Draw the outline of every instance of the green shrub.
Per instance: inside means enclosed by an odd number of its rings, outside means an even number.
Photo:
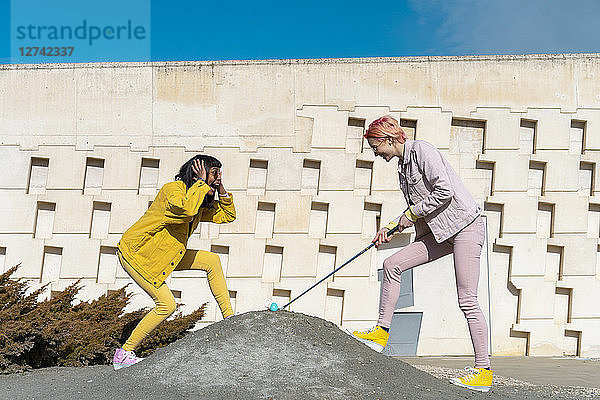
[[[82,302],[76,305],[71,305],[81,287],[78,281],[59,292],[54,292],[51,299],[39,302],[38,297],[45,291],[46,286],[27,294],[29,285],[21,279],[9,278],[19,268],[18,264],[0,276],[0,373],[8,373],[24,371],[28,369],[55,366],[84,366],[111,363],[115,348],[120,347],[147,311],[143,309],[127,313],[122,313],[131,299],[124,287],[90,302]],[[179,310],[174,318],[164,322],[143,341],[135,352],[142,356],[147,356],[155,350],[183,337],[189,329],[205,315],[205,305],[184,317]]]

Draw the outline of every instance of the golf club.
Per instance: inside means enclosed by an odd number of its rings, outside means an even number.
[[[335,269],[316,283],[307,289],[302,293],[291,300],[280,309],[282,310],[287,307],[296,300],[321,283],[341,269],[355,259],[367,251],[376,244],[372,243],[343,264]],[[398,231],[398,224],[395,227],[388,231],[387,235],[392,235]],[[272,303],[270,309],[272,311],[277,311],[278,309],[276,303]]]

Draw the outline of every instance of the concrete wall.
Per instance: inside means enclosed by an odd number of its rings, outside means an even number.
[[[221,159],[225,186],[234,193],[239,218],[230,225],[202,225],[189,241],[189,248],[211,250],[221,255],[236,313],[262,308],[267,297],[284,301],[296,295],[368,244],[378,225],[385,223],[405,209],[393,164],[376,159],[360,137],[366,124],[385,113],[401,120],[410,136],[435,143],[457,170],[487,215],[489,246],[482,259],[481,303],[491,319],[492,353],[498,355],[520,354],[600,356],[600,185],[597,168],[600,157],[600,55],[575,55],[321,60],[0,66],[0,229],[0,271],[21,262],[20,275],[39,285],[51,282],[48,295],[82,277],[86,287],[80,296],[91,299],[130,282],[118,265],[113,250],[122,233],[144,212],[159,187],[172,179],[182,162],[201,151]],[[400,234],[386,250],[365,254],[293,305],[292,310],[325,317],[350,329],[368,327],[376,321],[379,292],[377,272],[385,255],[411,241],[413,231]],[[399,311],[424,312],[417,354],[472,354],[465,320],[458,308],[451,256],[414,270],[414,306]],[[221,318],[202,272],[175,272],[167,282],[187,311],[209,300],[208,324]],[[145,294],[139,293],[130,308],[153,304]]]

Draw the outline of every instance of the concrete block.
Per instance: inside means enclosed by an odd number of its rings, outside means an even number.
[[[76,151],[74,146],[40,146],[39,151],[34,157],[49,158],[48,172],[46,186],[46,190],[59,189],[83,190],[83,186],[85,170],[85,153]]]
[[[89,141],[93,141],[95,135],[111,135],[113,143],[119,141],[121,145],[139,141],[133,136],[148,136],[152,131],[152,80],[153,72],[151,67],[133,67],[121,69],[107,68],[88,69],[78,68],[74,69],[73,75],[77,85],[76,104],[72,109],[76,110],[78,135],[88,136]]]
[[[594,107],[588,108],[579,108],[576,113],[572,115],[572,119],[579,121],[584,121],[585,125],[585,132],[582,145],[584,153],[588,153],[587,150],[596,150],[600,149],[600,137],[592,132],[597,132],[600,126],[600,112]]]
[[[341,277],[335,279],[334,285],[337,290],[344,290],[345,293],[343,322],[344,326],[351,321],[363,323],[362,327],[373,326],[377,319],[378,314],[379,292],[379,282],[372,282],[366,278],[362,279]]]
[[[1,233],[15,233],[13,234],[26,233],[32,235],[35,222],[36,209],[37,205],[37,196],[33,195],[27,195],[22,192],[16,191],[3,191],[2,196],[2,200],[0,203],[0,218],[2,221]]]
[[[502,229],[505,234],[514,233],[536,233],[537,220],[538,200],[536,197],[525,196],[522,192],[504,193],[497,193],[493,196],[488,198],[489,203],[494,203],[503,204],[502,221]]]
[[[370,244],[370,239],[363,239],[357,240],[357,238],[342,234],[331,234],[320,241],[321,245],[336,247],[336,267],[340,266]],[[357,258],[334,275],[333,281],[336,282],[339,277],[369,277],[372,269],[372,261],[371,253],[377,251],[373,249],[368,254],[364,254]]]
[[[370,195],[372,186],[373,165],[373,161],[368,161],[357,159],[356,163],[354,179],[354,191],[355,195],[364,196]]]
[[[537,277],[525,276],[521,276],[517,277],[513,275],[511,279],[517,287],[521,288],[521,297],[520,320],[523,325],[527,320],[548,319],[552,320],[554,316],[554,311],[555,283],[546,281]]]
[[[329,203],[328,212],[328,220],[327,233],[360,233],[362,228],[362,212],[364,205],[364,201],[362,197],[357,197],[350,191],[323,191],[314,200],[320,202]]]
[[[298,312],[323,318],[325,309],[325,299],[327,287],[325,281],[323,283],[308,292],[293,303],[286,309],[294,312]],[[283,304],[278,303],[280,308],[292,299],[298,296],[316,282],[312,279],[304,278],[282,278],[281,282],[273,287],[276,288],[284,288],[290,291],[291,299],[282,301]]]
[[[14,70],[4,70],[0,77],[0,85],[3,89],[3,97],[12,101],[3,101],[0,105],[0,117],[3,121],[0,131],[0,135],[29,136],[33,138],[38,134],[43,133],[47,135],[75,135],[77,121],[75,115],[77,108],[77,94],[78,90],[75,75],[76,69],[18,69]]]
[[[270,148],[268,149],[260,149],[258,155],[263,158],[268,159],[271,166],[266,177],[266,187],[267,191],[296,191],[301,189],[302,166],[304,157],[302,154],[294,153],[289,148],[275,149]]]
[[[567,276],[573,275],[588,276],[595,276],[596,262],[595,258],[597,251],[597,247],[598,243],[597,239],[590,239],[580,234],[560,234],[549,240],[549,244],[560,245],[564,247],[562,271],[562,275]]]
[[[272,298],[273,284],[263,283],[260,277],[255,278],[228,278],[227,283],[229,291],[236,291],[236,313],[245,313],[243,312],[265,309],[265,304],[267,300]]]
[[[116,147],[96,146],[93,153],[88,153],[88,156],[103,159],[105,160],[104,167],[103,186],[103,190],[138,190],[139,184],[142,157],[151,157],[150,153],[131,152],[130,147],[128,145],[120,147]]]
[[[281,191],[269,191],[263,198],[269,203],[276,204],[276,208],[274,218],[273,232],[278,233],[307,233],[309,229],[311,198],[308,196],[301,196],[298,191],[293,192]]]
[[[578,233],[583,234],[587,232],[588,222],[586,210],[589,208],[587,198],[583,198],[579,196],[574,192],[566,193],[549,193],[542,199],[554,205],[554,233],[559,234]]]
[[[34,175],[31,174],[32,166],[32,156],[38,152],[23,151],[17,146],[12,146],[4,145],[0,147],[0,168],[5,171],[11,170],[11,173],[4,175],[0,184],[0,188],[6,190],[6,189],[19,190],[23,192],[29,189],[28,185],[39,183],[42,189],[46,187],[47,168],[42,165],[37,166],[33,166]],[[37,191],[33,190],[32,194]],[[38,171],[42,173],[37,174]]]
[[[255,239],[253,235],[243,234],[239,234],[234,236],[230,235],[222,235],[219,239],[219,244],[224,245],[229,247],[229,254],[227,274],[227,278],[261,278],[263,267],[263,257],[266,243],[264,239]]]
[[[151,197],[138,195],[136,190],[103,190],[102,196],[98,196],[94,199],[99,202],[111,204],[110,213],[110,217],[109,234],[121,234],[137,221],[145,212],[148,208],[148,202],[154,198]],[[88,208],[88,221],[91,216]]]
[[[485,146],[484,152],[491,150],[510,150],[514,151],[519,149],[519,133],[521,116],[517,113],[513,113],[509,108],[477,108],[477,111],[471,113],[471,117],[481,120],[484,120],[486,129],[484,142]]]
[[[545,192],[558,192],[577,191],[579,184],[579,156],[570,154],[565,151],[548,151],[538,150],[535,155],[535,160],[545,163]]]
[[[402,114],[402,118],[417,120],[416,139],[424,140],[434,145],[439,149],[448,149],[450,144],[450,134],[452,115],[450,112],[444,112],[441,108],[435,107],[407,107],[406,112]]]
[[[89,240],[89,235],[83,234],[54,234],[51,240],[44,241],[45,246],[60,249],[62,250],[60,256],[62,260],[59,272],[58,278],[62,279],[91,278],[96,279],[98,271],[99,249],[99,242],[94,240]],[[50,258],[54,259],[55,252],[47,252],[47,254],[53,254]]]
[[[280,281],[282,273],[284,247],[280,246],[266,245],[265,248],[263,260],[263,269],[262,276],[263,282],[272,283],[276,283]]]
[[[54,204],[53,221],[53,229],[48,233],[80,233],[89,235],[93,212],[93,198],[88,196],[82,196],[81,191],[63,190],[48,190],[45,195],[39,197],[41,204],[45,203]],[[40,206],[38,210],[38,228],[43,215],[49,212],[47,207]],[[39,234],[36,229],[36,236]]]
[[[537,153],[538,150],[568,150],[570,146],[569,142],[570,124],[570,115],[561,113],[559,108],[551,108],[539,109],[529,108],[522,118],[529,120],[536,121],[535,144]]]
[[[267,240],[268,245],[275,246],[283,248],[281,276],[283,278],[309,277],[314,278],[317,270],[317,255],[319,247],[319,240],[315,239],[308,239],[305,235],[293,234],[275,234],[272,240]]]
[[[546,242],[537,238],[534,234],[513,234],[507,233],[502,236],[502,243],[512,245],[511,279],[518,276],[537,276],[541,279],[545,275],[546,267],[545,261],[547,246]]]
[[[372,187],[372,192],[383,190],[399,190],[399,184],[397,159],[394,159],[389,162],[385,162],[382,158],[375,158],[373,164]]]
[[[258,202],[256,214],[256,218],[255,237],[258,239],[263,239],[270,238],[273,236],[275,213],[276,215],[276,204],[271,202]]]
[[[565,276],[563,279],[564,281],[561,286],[572,288],[570,302],[571,300],[570,308],[571,312],[570,316],[572,320],[579,319],[596,319],[600,318],[600,312],[596,306],[599,299],[600,293],[598,289],[600,284],[597,280],[592,279],[588,276]]]
[[[254,233],[256,228],[256,221],[258,202],[258,197],[256,196],[247,195],[245,192],[236,191],[232,191],[234,204],[236,209],[236,220],[231,223],[220,225],[219,229],[221,233],[228,234],[228,233],[235,234],[247,234]]]
[[[529,158],[525,156],[516,154],[513,150],[489,150],[483,155],[479,155],[478,160],[482,163],[493,163],[493,193],[501,192],[524,191],[528,189],[529,171]]]
[[[100,246],[99,255],[97,277],[97,283],[113,284],[116,283],[117,271],[122,270],[124,274],[121,274],[121,278],[127,276],[125,272],[120,265],[116,251],[116,247]]]
[[[42,264],[44,240],[33,239],[31,234],[5,234],[0,234],[0,245],[4,250],[4,268],[2,272],[18,264],[22,264],[12,277],[18,278],[19,277],[36,280],[39,282]]]
[[[210,147],[206,146],[203,153],[211,155],[217,158],[222,164],[222,178],[223,184],[228,191],[246,191],[248,182],[249,165],[250,161],[250,155],[239,152],[239,149]],[[189,152],[185,154],[190,158],[197,153],[193,152]],[[262,155],[256,158],[268,159],[268,157]]]
[[[320,160],[319,192],[322,190],[354,190],[354,181],[356,162],[355,155],[346,153],[342,150],[331,150],[327,151],[321,150],[313,150],[310,155],[311,159]]]

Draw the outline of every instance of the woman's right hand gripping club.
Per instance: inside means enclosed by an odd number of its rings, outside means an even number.
[[[391,240],[391,236],[388,236],[389,229],[385,227],[376,233],[375,237],[372,241],[377,248],[384,243],[389,243]],[[414,225],[403,213],[398,224],[398,229],[397,233],[401,232],[405,229],[409,227]]]

